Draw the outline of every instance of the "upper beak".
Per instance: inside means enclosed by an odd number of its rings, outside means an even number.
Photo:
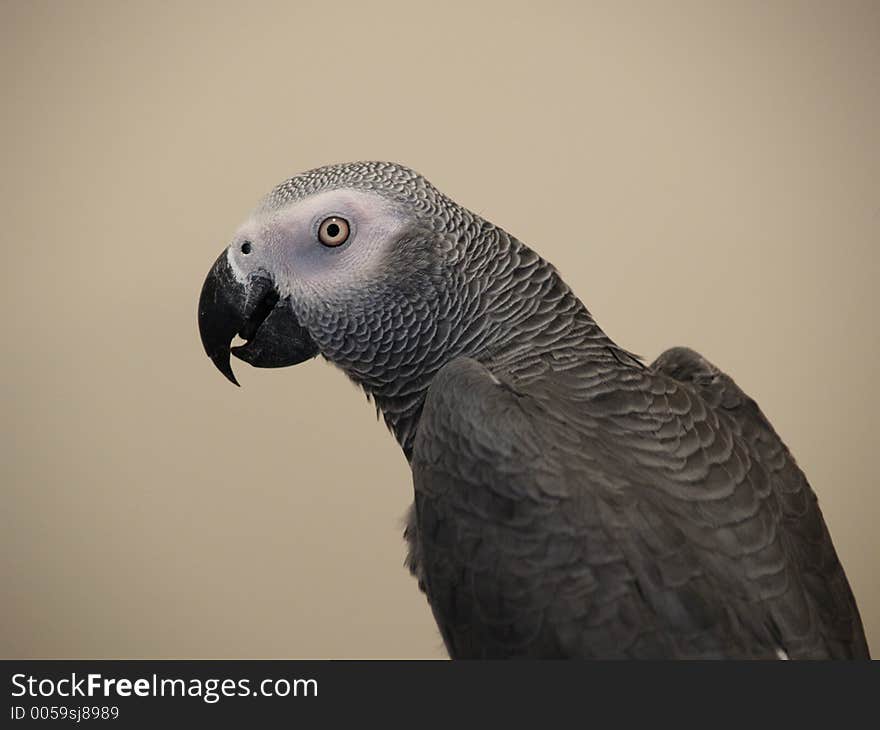
[[[270,275],[264,271],[255,271],[243,284],[236,279],[224,251],[211,268],[202,287],[198,310],[199,329],[204,349],[219,370],[233,383],[238,385],[230,363],[230,353],[256,367],[282,367],[297,364],[313,357],[318,353],[317,346],[294,315],[289,298],[281,298]],[[230,348],[231,342],[237,334],[247,341],[245,345]]]

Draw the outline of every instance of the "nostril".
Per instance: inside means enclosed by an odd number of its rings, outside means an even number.
[[[252,244],[248,241],[246,241],[242,243],[241,248],[242,253],[246,255],[251,253],[252,248]]]

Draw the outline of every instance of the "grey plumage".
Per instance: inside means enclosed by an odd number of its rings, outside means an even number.
[[[204,342],[215,363],[229,356],[227,335],[247,320],[253,342],[237,355],[255,365],[278,366],[319,353],[342,369],[372,397],[412,466],[415,500],[406,531],[410,551],[407,563],[425,592],[452,657],[687,657],[789,658],[865,657],[868,653],[856,605],[813,493],[795,461],[754,402],[726,375],[690,349],[670,349],[649,367],[609,339],[551,265],[518,240],[450,200],[414,171],[389,163],[356,163],[322,168],[282,183],[265,200],[215,267],[233,267],[236,285],[249,290],[252,277],[272,277],[276,290],[270,322],[289,316],[294,336],[277,336],[269,359],[251,305],[242,304],[241,322],[219,335],[210,334],[220,288],[206,284],[199,310]],[[362,230],[339,252],[309,248],[314,215],[349,215]],[[237,253],[244,235],[257,250],[252,258]]]

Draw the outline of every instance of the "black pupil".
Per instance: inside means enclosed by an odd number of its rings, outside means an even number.
[[[241,250],[243,254],[249,254],[251,251],[251,243],[247,241],[245,241],[241,246]]]
[[[340,232],[340,226],[336,223],[330,223],[327,227],[326,231],[329,237],[334,239]]]

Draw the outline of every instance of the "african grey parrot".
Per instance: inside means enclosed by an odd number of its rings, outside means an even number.
[[[203,346],[217,367],[234,383],[229,353],[257,367],[283,367],[320,355],[339,367],[372,398],[411,465],[415,497],[405,534],[409,547],[408,566],[425,592],[451,658],[867,658],[868,652],[858,609],[813,492],[796,462],[757,406],[724,372],[690,349],[673,347],[648,366],[609,339],[552,266],[516,238],[447,198],[418,173],[394,163],[362,162],[329,166],[298,175],[277,186],[241,227],[210,271],[202,289],[198,317]],[[236,334],[247,344],[229,348]]]

